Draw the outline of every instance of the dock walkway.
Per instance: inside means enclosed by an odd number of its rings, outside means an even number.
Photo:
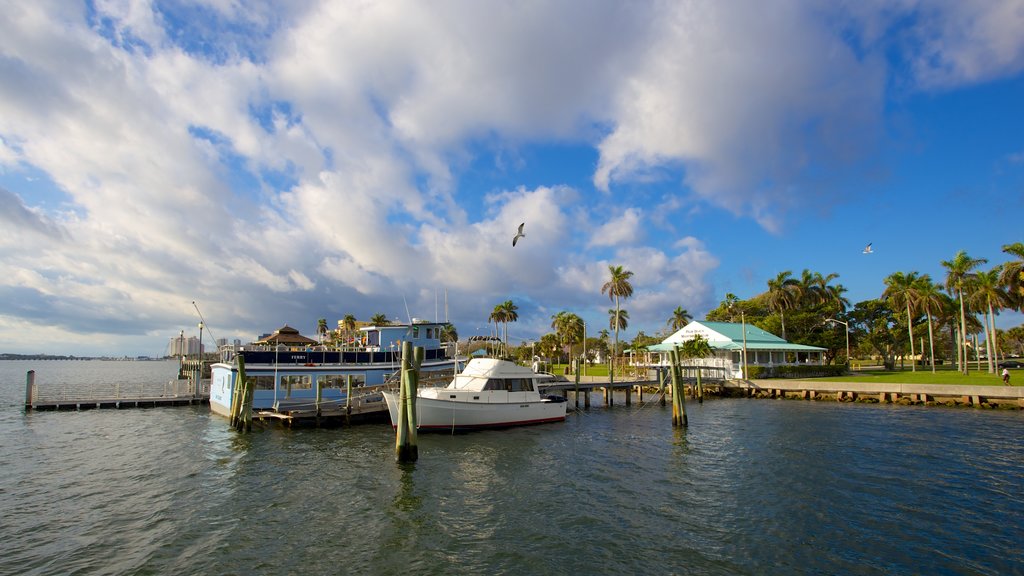
[[[116,409],[203,404],[209,401],[209,380],[200,380],[198,387],[193,380],[174,380],[164,383],[125,384],[119,383],[89,384],[36,384],[34,374],[30,373],[27,377],[26,387],[25,410],[65,410]]]

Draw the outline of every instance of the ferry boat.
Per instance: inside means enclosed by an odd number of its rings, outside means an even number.
[[[554,376],[538,373],[509,361],[490,358],[473,358],[466,366],[446,387],[418,387],[416,402],[418,431],[462,431],[487,428],[502,428],[562,421],[566,418],[567,404],[563,398],[542,397],[538,390],[539,382]],[[393,390],[383,392],[393,427],[397,426],[399,411],[399,393]]]
[[[423,348],[426,353],[420,371],[428,377],[432,373],[439,375],[456,373],[455,357],[441,342],[442,323],[434,323],[413,319],[411,323],[361,327],[360,336],[342,347],[330,347],[303,336],[293,328],[285,326],[267,337],[249,345],[221,347],[221,360],[211,366],[210,407],[214,413],[229,417],[234,387],[238,384],[238,356],[243,354],[246,378],[255,383],[252,409],[296,413],[313,407],[344,408],[347,387],[350,379],[354,397],[358,394],[362,413],[374,412],[373,402],[382,417],[386,408],[379,391],[387,388],[392,375],[400,371],[402,343],[406,341]]]

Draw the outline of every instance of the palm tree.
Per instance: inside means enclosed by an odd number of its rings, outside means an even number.
[[[506,313],[501,304],[496,304],[488,318],[488,322],[493,322],[494,326],[494,335],[496,338],[500,338],[499,324],[505,321]]]
[[[779,314],[781,322],[781,336],[784,341],[786,337],[784,311],[794,308],[799,296],[799,282],[791,276],[791,271],[787,270],[779,273],[776,278],[768,281],[768,290],[760,296],[766,307],[771,311]]]
[[[696,335],[695,337],[684,342],[680,347],[680,356],[687,358],[704,358],[710,356],[714,353],[707,340],[702,335]],[[701,368],[697,367],[696,374],[698,397],[701,403],[703,399],[703,391],[701,379]]]
[[[985,332],[989,373],[995,373],[995,364],[993,360],[993,355],[996,351],[996,338],[994,320],[994,315],[1009,305],[1010,301],[1009,295],[1000,283],[1001,266],[997,266],[986,272],[979,272],[975,274],[969,285],[970,293],[969,302],[974,309],[981,309],[988,322],[983,327]]]
[[[369,320],[370,324],[376,326],[385,326],[390,324],[390,322],[385,314],[377,313],[372,316]]]
[[[495,308],[499,310],[501,319],[504,325],[503,327],[504,345],[507,351],[508,346],[507,329],[507,324],[510,322],[514,322],[518,321],[518,307],[514,304],[512,300],[507,300]]]
[[[912,361],[912,372],[916,372],[916,361],[914,349],[913,330],[913,314],[912,309],[917,307],[917,300],[919,296],[917,292],[918,272],[910,272],[905,274],[900,271],[892,274],[885,279],[886,288],[881,297],[889,302],[891,307],[905,307],[910,345],[910,354]]]
[[[454,325],[450,323],[446,323],[441,327],[441,331],[440,340],[445,343],[450,342],[458,342],[458,334],[457,330]]]
[[[614,379],[615,356],[618,350],[618,340],[619,326],[626,327],[621,321],[619,312],[620,308],[620,298],[625,299],[630,297],[634,291],[629,279],[633,276],[633,272],[625,270],[623,266],[617,266],[609,265],[609,271],[610,277],[609,281],[604,284],[601,289],[602,294],[607,293],[615,304],[615,314],[609,326],[614,330],[614,346],[612,356],[611,378]]]
[[[317,331],[322,345],[324,338],[324,336],[329,332],[326,318],[321,318],[318,320]]]
[[[933,328],[933,310],[936,314],[940,313],[944,305],[944,295],[939,291],[939,287],[933,282],[928,274],[924,274],[918,278],[916,283],[917,303],[926,314],[928,322],[931,371],[935,374],[935,362]]]
[[[343,346],[353,341],[354,339],[354,334],[357,322],[355,316],[351,314],[346,314],[338,323],[341,340]]]
[[[956,293],[960,310],[960,347],[962,351],[958,349],[958,359],[962,354],[963,360],[961,366],[961,372],[965,375],[969,375],[969,369],[967,364],[966,323],[965,305],[963,293],[966,284],[973,275],[971,271],[981,265],[987,263],[987,259],[978,259],[970,258],[965,251],[961,250],[949,261],[942,261],[941,264],[947,269],[946,288],[950,294]]]
[[[687,310],[679,306],[672,312],[672,316],[667,323],[673,332],[677,331],[686,326],[693,318],[691,314],[689,314]]]
[[[735,294],[731,293],[726,293],[725,297],[719,307],[730,312],[729,321],[732,322],[734,321],[732,310],[734,305],[740,301],[740,300]]]
[[[1024,305],[1024,243],[1019,242],[1002,246],[1002,251],[1006,253],[1017,257],[1017,260],[1008,262],[1004,264],[1000,278],[1001,283],[1005,286],[1008,292],[1013,298],[1015,306],[1019,311]]]
[[[625,330],[628,326],[629,316],[628,311],[621,309],[608,309],[609,317],[609,327],[613,329],[616,333],[620,330]],[[616,341],[616,347],[617,345],[617,339]]]

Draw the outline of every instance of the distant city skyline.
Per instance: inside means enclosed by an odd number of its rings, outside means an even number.
[[[296,3],[205,2],[10,2],[0,23],[0,280],[0,351],[87,355],[159,355],[179,333],[198,336],[196,302],[206,319],[205,338],[251,339],[287,324],[314,335],[319,317],[333,325],[344,316],[452,320],[462,338],[487,332],[493,306],[512,299],[520,317],[507,328],[514,344],[549,333],[552,315],[564,310],[581,316],[595,333],[607,324],[612,301],[600,291],[611,264],[633,272],[634,295],[621,303],[630,320],[620,339],[662,330],[678,306],[699,320],[729,293],[749,300],[783,270],[837,273],[851,303],[881,296],[890,273],[915,271],[944,282],[943,262],[962,250],[992,266],[1009,260],[1000,247],[1024,240],[1024,1],[883,3],[643,2],[582,1],[496,4],[465,1],[352,3],[312,0]],[[1021,313],[1002,311],[998,328],[1024,323]],[[526,235],[511,244],[522,222]]]

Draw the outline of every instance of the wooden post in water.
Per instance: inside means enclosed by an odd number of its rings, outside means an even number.
[[[229,425],[235,427],[237,423],[237,418],[241,408],[244,377],[244,355],[240,353],[236,356],[239,367],[239,373],[233,386],[232,387],[231,400],[229,412]]]
[[[35,383],[35,370],[29,370],[26,374],[25,410],[27,411],[32,409]]]
[[[702,380],[701,376],[702,372],[702,368],[698,365],[696,373],[696,388],[698,400],[698,403],[702,404],[704,397],[704,389],[702,384]]]
[[[352,385],[352,375],[350,374],[346,376],[346,401],[345,405],[346,417],[346,425],[351,425],[351,413],[352,407],[351,403]]]
[[[238,368],[238,375],[236,383],[233,388],[232,411],[230,425],[240,432],[251,432],[252,413],[253,386],[249,383],[245,373],[244,355],[240,354],[237,356]]]
[[[609,386],[605,387],[604,394],[605,405],[610,407],[613,403],[614,376],[615,361],[614,354],[610,361],[609,380]]]
[[[579,391],[580,375],[580,371],[578,368],[576,371],[574,380],[575,384],[575,389],[574,387],[575,392],[574,396],[575,406],[578,410],[579,406]]]
[[[685,407],[684,391],[681,382],[682,379],[679,366],[679,353],[678,349],[673,349],[670,354],[672,386],[673,416],[673,427],[686,427],[688,423]]]
[[[417,357],[421,362],[424,354],[422,347],[417,347],[414,358],[412,342],[404,341],[402,347],[399,404],[399,418],[397,423],[396,440],[396,455],[398,463],[410,463],[418,460],[416,402],[416,392],[419,364]]]
[[[664,407],[666,405],[665,382],[665,376],[663,367],[659,366],[657,370],[658,374],[660,398],[660,405]]]
[[[319,427],[320,426],[320,422],[322,403],[322,386],[320,381],[315,381],[316,389],[316,426]]]

